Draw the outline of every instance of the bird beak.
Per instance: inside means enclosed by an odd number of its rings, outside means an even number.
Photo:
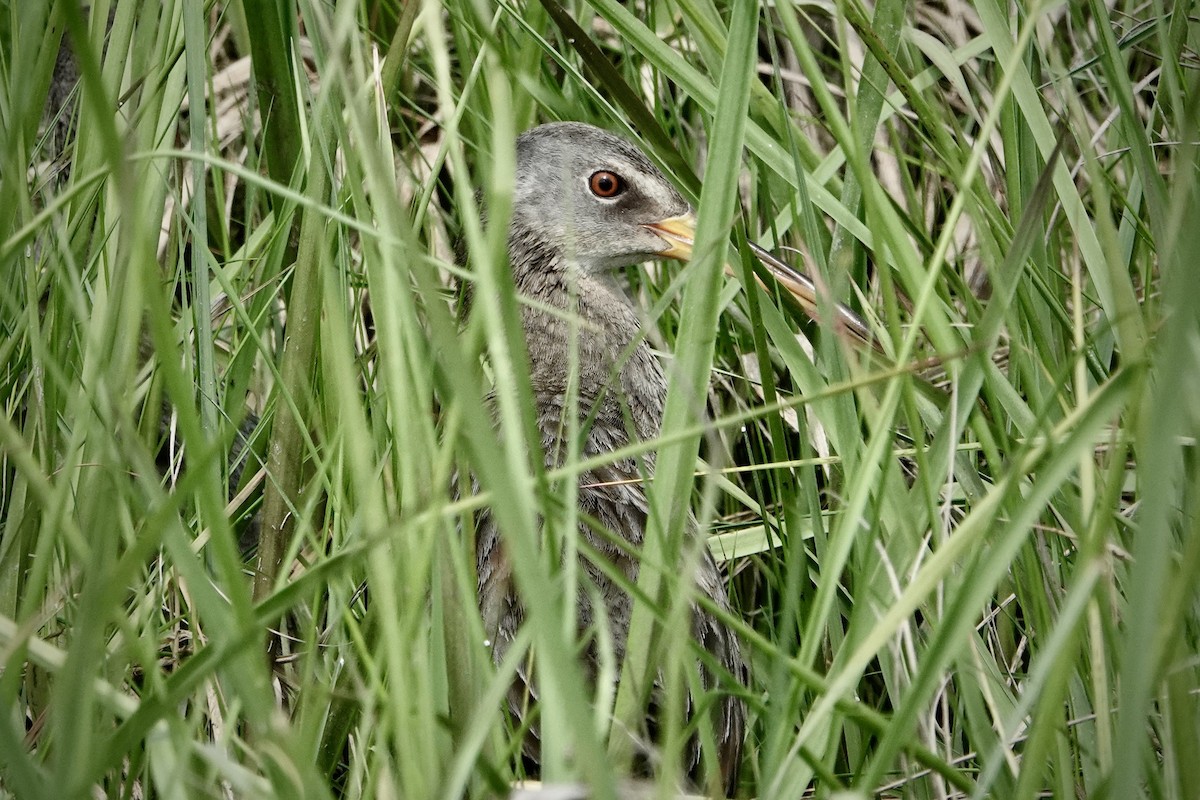
[[[839,333],[863,343],[874,343],[874,337],[868,324],[852,310],[839,303],[831,303],[827,312],[820,302],[818,286],[811,278],[791,267],[757,244],[749,242],[750,249],[776,281],[789,292],[809,317],[819,323],[829,323],[828,314],[832,313],[834,329]],[[696,218],[693,212],[689,212],[642,226],[663,238],[668,246],[657,254],[661,257],[689,261],[692,255],[696,228]],[[726,273],[738,277],[728,264],[725,269]]]
[[[668,247],[658,253],[659,257],[672,258],[684,261],[690,260],[692,254],[696,228],[696,217],[692,211],[688,211],[683,214],[661,220],[657,222],[645,224],[644,227],[655,233],[667,243]]]

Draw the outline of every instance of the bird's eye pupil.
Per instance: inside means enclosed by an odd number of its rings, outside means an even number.
[[[592,175],[589,182],[591,192],[598,197],[607,199],[615,197],[622,193],[625,188],[623,180],[617,174],[607,171],[599,171]]]

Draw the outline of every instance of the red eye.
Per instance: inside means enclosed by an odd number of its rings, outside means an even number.
[[[599,171],[591,175],[589,182],[589,187],[592,193],[599,198],[610,199],[620,195],[626,189],[624,180],[615,173],[607,171]]]

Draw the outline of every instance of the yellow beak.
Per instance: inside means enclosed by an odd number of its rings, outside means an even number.
[[[775,280],[789,292],[809,317],[820,324],[830,322],[821,310],[816,283],[805,274],[794,269],[757,244],[750,242],[751,251],[767,269]],[[684,214],[643,225],[664,240],[669,246],[660,252],[658,256],[686,261],[692,257],[696,228],[696,216],[690,211]],[[846,335],[863,343],[873,343],[874,339],[870,328],[865,321],[849,308],[839,303],[833,303],[832,308],[834,329],[840,334]],[[734,270],[726,264],[725,270],[727,274],[736,277]]]
[[[692,254],[696,228],[696,219],[693,212],[689,211],[681,215],[664,219],[654,223],[643,225],[668,243],[669,247],[658,254],[662,257],[678,259],[684,261],[690,260]]]

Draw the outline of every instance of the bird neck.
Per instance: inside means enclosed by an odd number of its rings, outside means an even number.
[[[660,364],[646,342],[636,309],[625,291],[609,275],[592,275],[570,265],[560,254],[543,252],[524,262],[515,254],[510,259],[517,291],[548,308],[522,304],[521,319],[531,366],[531,384],[541,416],[555,408],[559,417],[570,392],[577,392],[580,417],[591,417],[595,424],[626,429],[626,420],[632,421],[638,438],[654,438],[660,429],[667,384]]]

